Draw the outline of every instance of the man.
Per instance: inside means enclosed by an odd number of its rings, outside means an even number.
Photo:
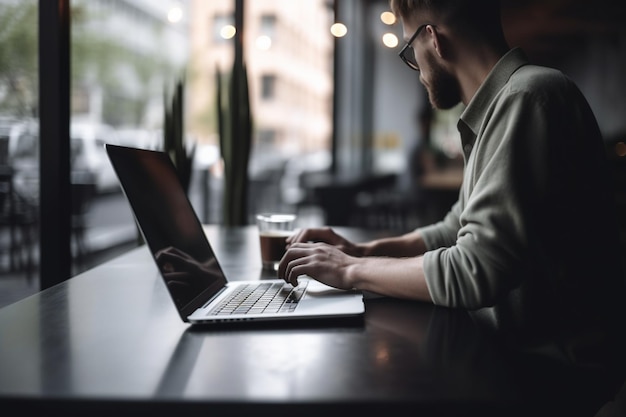
[[[520,49],[510,49],[502,32],[498,2],[494,0],[391,0],[392,11],[400,17],[407,43],[400,56],[409,67],[417,72],[433,107],[446,110],[462,102],[466,107],[458,122],[465,162],[464,179],[458,200],[443,221],[400,236],[358,244],[348,241],[329,228],[303,230],[290,238],[288,251],[280,263],[279,276],[296,285],[299,274],[306,274],[329,285],[345,289],[354,288],[393,297],[431,302],[443,306],[467,309],[473,317],[521,350],[547,352],[573,364],[604,356],[606,346],[615,346],[605,340],[618,316],[617,305],[624,303],[615,211],[603,142],[594,115],[577,87],[559,71],[531,65]]]

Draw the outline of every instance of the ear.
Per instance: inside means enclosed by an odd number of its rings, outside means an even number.
[[[440,58],[442,58],[444,54],[443,50],[442,49],[443,44],[438,32],[437,31],[434,26],[430,25],[428,25],[425,29],[427,32],[430,38],[433,48],[436,52]]]

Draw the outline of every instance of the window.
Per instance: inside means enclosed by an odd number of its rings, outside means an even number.
[[[275,98],[276,76],[272,75],[263,75],[261,81],[261,100],[270,100]]]
[[[39,222],[39,172],[38,168],[39,154],[39,121],[37,116],[39,107],[38,70],[38,0],[25,0],[21,1],[0,1],[0,53],[2,57],[0,65],[0,307],[32,294],[39,290],[39,271],[36,253],[39,242],[38,226]]]
[[[154,149],[162,147],[162,136],[164,92],[186,70],[185,134],[197,144],[190,196],[192,203],[200,205],[201,221],[220,222],[219,188],[219,142],[215,113],[215,69],[229,70],[234,52],[223,28],[234,23],[233,0],[198,1],[180,0],[174,3],[183,9],[183,19],[172,23],[167,18],[172,2],[147,2],[143,0],[71,0],[71,77],[71,167],[72,187],[89,180],[96,191],[85,194],[89,200],[79,227],[83,234],[86,252],[81,252],[79,241],[73,240],[74,274],[138,245],[137,230],[129,207],[119,187],[112,187],[108,161],[101,155],[102,141]],[[253,180],[264,177],[270,171],[279,171],[287,160],[298,161],[302,156],[317,152],[329,152],[332,133],[332,50],[334,43],[327,28],[333,12],[322,0],[300,0],[297,8],[285,7],[285,0],[256,0],[246,3],[245,23],[250,35],[244,40],[254,129],[250,174]],[[7,65],[0,65],[0,161],[8,162],[13,151],[22,158],[15,180],[32,205],[31,213],[37,214],[39,184],[38,131],[37,108],[38,0],[0,2],[0,26],[4,28],[0,43],[0,51]],[[6,247],[0,254],[0,275],[17,272],[24,273],[22,259],[15,258]],[[272,48],[258,49],[254,38],[261,33],[271,38]],[[277,82],[280,78],[283,99],[277,100]],[[278,205],[283,204],[280,195],[267,199]],[[38,274],[35,257],[28,273]],[[39,242],[29,241],[27,249],[35,249]],[[221,47],[207,50],[207,44],[220,43]],[[248,211],[255,213],[253,198]],[[38,289],[36,276],[32,290]],[[19,91],[10,90],[19,85]]]
[[[280,171],[287,165],[298,165],[300,169],[297,173],[320,169],[310,162],[309,155],[330,154],[332,134],[333,74],[332,67],[334,41],[328,29],[333,17],[331,8],[323,0],[298,0],[298,7],[290,7],[286,0],[255,0],[246,2],[243,45],[244,57],[247,66],[250,105],[253,122],[253,139],[249,164],[249,177],[257,193],[266,196],[273,193],[267,200],[276,204],[273,208],[263,206],[267,210],[296,209],[282,195],[277,184],[282,183],[280,176],[293,174]],[[210,223],[221,221],[220,199],[223,179],[219,159],[219,138],[215,104],[216,100],[215,71],[228,75],[232,66],[234,51],[233,42],[224,43],[218,36],[223,26],[234,22],[233,1],[224,2],[214,1],[193,2],[191,13],[196,17],[190,21],[190,67],[193,74],[189,78],[188,132],[197,142],[204,166],[210,166],[209,205],[214,204],[203,220]],[[259,201],[253,197],[248,199],[249,217],[251,224]],[[207,50],[206,39],[213,39],[221,45]],[[267,185],[267,190],[258,190]],[[276,179],[268,183],[267,178]]]
[[[71,84],[71,169],[73,200],[72,246],[74,262],[72,270],[76,273],[108,259],[137,245],[138,239],[134,218],[104,149],[104,143],[114,143],[137,147],[163,149],[162,132],[165,98],[187,64],[188,58],[188,1],[177,2],[177,6],[182,8],[182,19],[172,23],[168,18],[171,5],[167,2],[148,2],[136,0],[72,0],[71,57],[72,61]]]
[[[275,34],[276,20],[276,16],[272,14],[265,14],[261,16],[260,34],[267,36],[274,39]]]

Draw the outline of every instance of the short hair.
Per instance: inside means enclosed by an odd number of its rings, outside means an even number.
[[[469,37],[482,39],[493,42],[499,42],[504,37],[501,24],[500,0],[389,0],[391,10],[397,16],[405,20],[409,19],[421,12],[430,14],[438,22],[432,22],[446,25],[452,30]]]

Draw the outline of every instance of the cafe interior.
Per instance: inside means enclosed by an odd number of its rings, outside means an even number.
[[[388,0],[185,0],[154,2],[143,0],[29,0],[0,2],[0,52],[4,53],[0,70],[0,154],[2,221],[0,233],[0,312],[74,280],[145,245],[129,207],[106,159],[101,161],[104,142],[160,150],[168,146],[168,120],[179,120],[182,154],[190,160],[189,196],[202,224],[229,228],[253,226],[256,213],[278,211],[296,214],[299,227],[326,225],[367,230],[375,235],[406,232],[442,218],[457,198],[464,170],[456,122],[463,108],[432,110],[420,80],[397,58],[404,41],[401,24],[390,14]],[[602,133],[613,178],[623,261],[626,265],[626,7],[612,0],[502,0],[502,21],[509,45],[522,47],[532,62],[560,69],[578,85],[593,109]],[[249,138],[235,139],[235,154],[248,156],[239,172],[228,171],[220,120],[244,109],[251,122]],[[220,73],[234,78],[237,56],[245,61],[248,98],[243,102],[230,103],[220,112],[216,103],[229,78],[219,79]],[[158,386],[168,394],[159,399],[168,411],[181,401],[198,413],[205,398],[182,388],[182,400],[167,386]],[[229,201],[233,177],[243,177],[244,194]],[[416,158],[417,145],[429,143],[432,154],[425,160]],[[428,412],[457,411],[426,401]],[[76,403],[88,407],[90,393],[79,394]],[[225,414],[234,413],[225,400],[217,400]],[[198,350],[197,335],[184,334]],[[176,384],[183,378],[168,367]]]

